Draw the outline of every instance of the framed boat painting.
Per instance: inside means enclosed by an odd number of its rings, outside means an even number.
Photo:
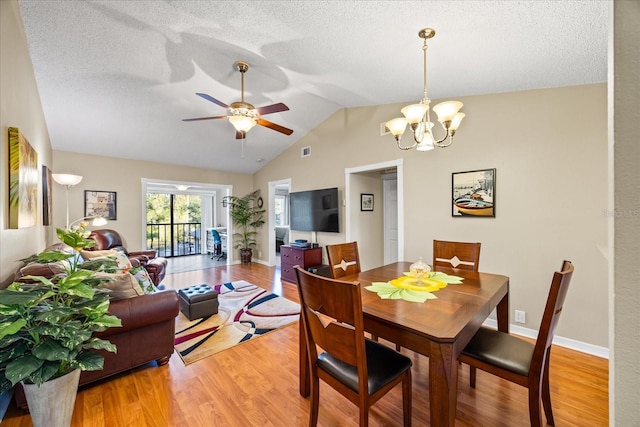
[[[495,217],[495,190],[496,168],[489,169],[452,173],[452,217]]]

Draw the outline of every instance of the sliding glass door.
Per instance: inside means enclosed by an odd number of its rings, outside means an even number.
[[[202,229],[202,196],[189,194],[155,193],[146,193],[146,228],[147,248],[157,250],[159,256],[168,257],[191,255],[202,253]]]

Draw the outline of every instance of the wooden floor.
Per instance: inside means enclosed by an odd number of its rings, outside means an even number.
[[[72,425],[97,427],[130,426],[308,426],[309,401],[298,394],[298,325],[294,324],[254,340],[249,341],[185,367],[180,358],[175,353],[168,365],[157,368],[154,363],[79,389]],[[556,426],[608,426],[608,360],[554,346],[551,358],[551,393]],[[458,390],[457,426],[524,426],[528,424],[527,390],[478,370],[477,389],[471,390],[468,384],[468,368],[461,367]],[[289,299],[299,301],[294,284],[280,283],[279,270],[252,263],[248,266],[237,265],[175,274],[167,277],[164,282],[167,287],[176,289],[198,283],[218,283],[243,279],[266,288]],[[325,384],[321,384],[319,426],[358,426],[358,413],[356,407]],[[428,359],[403,348],[403,353],[413,358],[413,426],[429,426]],[[402,425],[401,389],[396,388],[374,406],[370,413],[370,426]],[[1,425],[8,427],[32,425],[29,416],[18,411],[12,403]]]

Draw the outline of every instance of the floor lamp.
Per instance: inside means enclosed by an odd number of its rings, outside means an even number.
[[[65,186],[66,190],[66,229],[68,230],[70,225],[69,220],[69,198],[68,196],[70,188],[80,183],[83,178],[84,177],[76,175],[68,174],[55,174],[55,173],[51,175],[55,181],[59,184]]]

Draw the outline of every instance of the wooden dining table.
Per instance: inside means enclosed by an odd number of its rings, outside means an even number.
[[[398,262],[341,278],[342,281],[360,281],[365,331],[429,357],[429,389],[431,426],[454,426],[456,414],[458,365],[457,359],[463,349],[492,311],[496,308],[498,329],[508,333],[509,321],[509,278],[503,275],[444,268],[436,269],[447,274],[465,278],[461,284],[450,284],[434,293],[437,299],[428,300],[423,303],[411,302],[400,299],[382,299],[376,293],[364,289],[373,282],[385,282],[400,277],[409,270],[410,262]],[[300,321],[300,394],[306,398],[310,392],[309,371],[303,325]]]

